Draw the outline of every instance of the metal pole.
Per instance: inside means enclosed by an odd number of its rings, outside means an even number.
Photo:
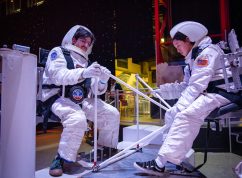
[[[155,44],[156,60],[156,64],[159,64],[164,62],[161,58],[160,43],[160,28],[159,13],[159,0],[154,0],[154,9],[155,13],[154,11],[155,17],[155,40],[156,38]]]
[[[137,133],[137,142],[139,139],[139,96],[136,92],[136,96],[135,94],[136,98],[135,97],[136,104],[136,119]],[[138,84],[139,84],[138,79],[138,74],[135,75],[136,79],[136,89],[138,90],[139,89]]]
[[[94,89],[95,87],[94,100],[94,160],[93,165],[94,163],[93,168],[94,166],[94,169],[97,164],[97,95],[98,85],[98,81],[96,77],[95,79],[95,84]]]
[[[228,11],[229,4],[228,0],[221,0],[219,1],[220,7],[219,5],[220,15],[220,32],[221,40],[225,40],[226,34],[225,34],[229,29],[230,24],[229,23],[229,9]]]

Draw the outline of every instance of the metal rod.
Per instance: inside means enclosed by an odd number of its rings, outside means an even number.
[[[136,104],[136,119],[137,133],[137,141],[138,141],[140,137],[139,136],[139,96],[136,92],[135,98]],[[139,84],[138,78],[138,74],[135,75],[136,79],[136,89],[139,90],[138,84]]]
[[[95,79],[95,83],[94,87],[95,91],[94,96],[95,94],[94,99],[94,163],[93,161],[94,167],[95,167],[97,163],[97,95],[98,81],[96,77]]]
[[[142,83],[152,92],[154,92],[154,90],[144,81],[143,81],[142,77],[141,79],[137,73],[137,76],[138,80]],[[154,93],[156,94],[156,98],[157,97],[169,108],[171,108],[171,106],[162,98],[161,97],[158,93]]]
[[[147,144],[150,140],[151,139],[153,138],[162,132],[163,132],[170,127],[165,125],[164,126],[160,128],[155,131],[154,131],[148,135],[144,137],[138,141],[132,144],[120,152],[108,159],[103,162],[98,166],[101,167],[106,164],[108,164],[108,162],[111,162],[109,161],[120,156],[128,150],[130,150],[132,148],[136,148],[136,147],[139,143],[140,147],[141,147]]]
[[[99,165],[96,165],[96,167],[94,167],[94,169],[99,170],[104,168],[110,164],[111,164],[133,153],[134,152],[129,152],[133,150],[129,150],[132,148],[136,148],[136,144],[137,146],[139,143],[140,147],[138,148],[141,148],[149,143],[150,139],[154,138],[156,136],[162,132],[163,132],[170,127],[165,125],[164,126],[151,133],[138,141],[129,146],[120,152],[111,157],[103,162]],[[91,170],[87,170],[80,174],[79,174],[77,178],[79,178],[93,171]],[[135,149],[134,153],[136,151]],[[129,151],[128,153],[126,152]]]
[[[146,95],[133,87],[129,85],[120,79],[111,74],[106,74],[108,75],[115,80],[124,85],[131,90],[147,99],[148,100],[153,103],[165,110],[166,110],[167,112],[168,108],[162,105],[156,101]]]
[[[127,157],[132,154],[136,152],[136,150],[129,150],[129,152],[127,152],[120,156],[112,160],[110,160],[110,162],[108,164],[104,165],[103,166],[98,168],[99,170],[104,168],[111,164],[112,164],[126,157]],[[78,177],[76,178],[80,178],[89,173],[94,172],[91,170],[85,170],[85,171],[77,175]],[[88,163],[84,163],[86,167],[90,168],[89,164],[88,166],[87,164]]]

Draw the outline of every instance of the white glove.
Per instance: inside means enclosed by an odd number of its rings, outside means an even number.
[[[105,84],[108,82],[109,78],[109,74],[111,74],[111,72],[105,67],[101,66],[101,74],[99,78],[100,83]]]
[[[90,65],[90,66],[85,69],[84,70],[82,74],[82,77],[85,78],[99,77],[101,74],[101,67],[98,63],[94,62],[94,63]]]

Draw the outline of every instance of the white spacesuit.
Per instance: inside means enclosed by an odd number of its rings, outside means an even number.
[[[70,29],[63,39],[61,47],[56,47],[51,50],[48,57],[43,77],[43,81],[44,85],[54,85],[58,87],[48,88],[43,90],[42,97],[44,101],[59,93],[60,97],[54,102],[51,108],[52,112],[61,119],[61,123],[63,124],[63,130],[58,150],[58,155],[66,161],[76,162],[77,152],[83,139],[84,133],[87,129],[87,119],[93,121],[94,117],[94,98],[90,97],[93,95],[94,87],[94,77],[98,77],[98,95],[105,93],[107,88],[107,82],[109,78],[106,74],[111,72],[104,67],[96,63],[94,63],[88,66],[88,56],[91,52],[94,40],[93,38],[90,44],[85,44],[88,50],[84,51],[73,44],[73,37],[79,28],[85,32],[92,34],[88,28],[78,25],[76,25]],[[98,98],[97,107],[98,122],[97,126],[99,130],[98,143],[99,145],[116,148],[118,141],[120,115],[117,109]],[[71,86],[82,82],[91,77],[90,91],[86,88],[87,93],[83,100],[79,103],[74,102],[67,96],[60,93],[68,88],[64,86]],[[73,69],[68,69],[67,67],[68,63],[63,53],[63,48],[68,51],[74,65]],[[86,43],[85,41],[81,41],[81,43]],[[62,172],[61,173],[56,176],[60,176]],[[76,98],[81,97],[77,96]]]
[[[175,93],[175,97],[180,96],[176,104],[171,109],[166,112],[165,117],[166,122],[170,123],[171,127],[165,140],[158,154],[169,161],[175,164],[180,164],[185,157],[186,153],[191,149],[193,142],[198,134],[201,126],[203,123],[205,118],[216,108],[229,103],[231,101],[216,93],[210,93],[206,91],[210,82],[217,80],[224,78],[223,77],[220,61],[220,55],[224,52],[217,46],[212,44],[211,38],[207,36],[207,30],[190,22],[183,22],[174,27],[170,32],[172,39],[178,31],[188,36],[191,42],[195,42],[193,49],[199,47],[203,49],[194,60],[192,57],[192,49],[185,58],[185,62],[189,65],[185,69],[184,83],[178,84],[171,84],[173,87],[173,93]],[[160,86],[161,89],[171,85],[166,83],[164,86]],[[174,88],[178,88],[178,92],[174,92]],[[170,93],[167,89],[166,92]],[[193,28],[199,28],[196,30]]]
[[[197,22],[186,21],[174,26],[170,32],[172,39],[179,32],[188,37],[191,45],[190,50],[187,50],[187,55],[185,55],[185,61],[188,65],[185,69],[184,81],[180,83],[165,84],[160,86],[160,90],[157,92],[165,99],[172,99],[179,98],[176,104],[165,113],[165,121],[170,127],[162,146],[158,152],[158,156],[155,161],[154,167],[163,167],[167,161],[179,165],[184,160],[185,156],[191,148],[193,143],[199,132],[201,126],[204,122],[204,119],[216,108],[229,103],[230,101],[219,94],[209,91],[209,86],[212,81],[222,79],[223,75],[220,63],[220,55],[224,52],[217,46],[212,44],[211,38],[207,36],[207,28]],[[137,162],[133,165],[139,169],[152,172],[147,164]],[[194,51],[198,50],[200,51],[194,56]],[[157,168],[158,171],[164,171],[164,169]],[[177,47],[178,52],[182,53],[178,48],[181,46]],[[180,40],[180,43],[187,44]]]
[[[180,84],[172,84],[173,88],[172,92],[176,97],[180,95],[180,96],[176,104],[171,109],[167,111],[165,115],[165,122],[171,124],[171,127],[161,148],[158,154],[165,158],[169,161],[176,164],[180,164],[183,159],[192,146],[193,142],[198,134],[201,126],[203,123],[205,118],[216,108],[229,103],[230,101],[222,96],[216,93],[210,93],[206,92],[209,82],[216,80],[221,79],[223,74],[222,73],[219,58],[222,52],[220,48],[216,46],[211,44],[211,38],[206,36],[201,39],[197,45],[199,47],[203,45],[208,45],[195,59],[191,59],[191,55],[192,51],[185,57],[185,61],[190,67],[191,72],[191,76],[189,76],[189,72],[185,72],[184,82]],[[162,89],[167,86],[169,87],[169,84],[165,84],[164,86],[160,86]],[[173,90],[178,87],[178,92]],[[184,68],[187,71],[188,67]],[[168,93],[170,92],[166,90]]]

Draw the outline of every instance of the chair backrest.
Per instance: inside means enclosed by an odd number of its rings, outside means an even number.
[[[44,67],[37,67],[37,100],[41,101],[42,99],[42,87],[43,79]]]
[[[225,82],[225,89],[229,92],[238,93],[236,92],[242,91],[242,48],[239,47],[239,43],[238,42],[237,37],[234,30],[232,29],[228,36],[228,42],[231,53],[228,53],[221,56],[221,59],[223,70]],[[229,67],[232,74],[232,84],[229,80],[229,76],[226,69],[227,67],[226,61],[227,62],[229,63]]]
[[[39,48],[39,56],[38,63],[42,66],[44,67],[46,63],[48,56],[48,55],[50,51],[50,50],[45,49],[43,48]]]

